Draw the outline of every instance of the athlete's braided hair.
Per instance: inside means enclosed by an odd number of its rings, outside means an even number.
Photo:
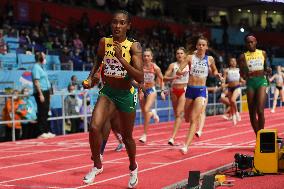
[[[256,36],[252,33],[248,33],[250,34],[245,35],[244,40],[246,42],[248,38],[248,37],[252,37],[256,39]]]
[[[124,10],[116,10],[113,15],[119,14],[123,14],[127,16],[127,22],[130,23],[132,18],[131,14],[128,12]]]

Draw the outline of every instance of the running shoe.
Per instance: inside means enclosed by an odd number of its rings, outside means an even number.
[[[145,134],[144,134],[140,137],[139,141],[142,143],[146,143],[147,139],[147,135]]]
[[[275,113],[275,110],[273,109],[272,108],[271,113]]]
[[[138,183],[138,164],[136,163],[137,164],[137,168],[134,170],[130,172],[130,179],[128,184],[128,188],[134,188]]]
[[[44,133],[42,134],[37,137],[38,139],[42,139],[43,137],[43,139],[50,138],[48,134],[49,133]]]
[[[232,120],[234,126],[235,125],[237,124],[237,118],[235,114],[232,116]]]
[[[222,115],[222,118],[226,120],[231,120],[233,118],[226,116],[228,115]]]
[[[103,172],[103,167],[100,169],[99,169],[95,167],[93,167],[89,173],[83,178],[83,182],[86,184],[90,184],[93,183],[96,176],[97,175]]]
[[[187,154],[188,150],[188,147],[184,145],[180,150],[182,154],[185,154],[183,155]]]
[[[47,134],[49,138],[54,138],[56,135],[50,132],[47,133]]]
[[[238,122],[241,121],[241,117],[238,111],[236,114],[236,117]]]
[[[125,146],[123,143],[119,143],[115,150],[117,152],[121,151]]]
[[[172,146],[174,146],[174,140],[175,139],[171,138],[168,140],[168,144]]]
[[[201,138],[202,132],[203,131],[197,131],[195,134],[195,136],[199,138],[200,136]]]
[[[152,109],[153,116],[154,120],[155,123],[159,123],[159,117],[156,110],[154,109]]]

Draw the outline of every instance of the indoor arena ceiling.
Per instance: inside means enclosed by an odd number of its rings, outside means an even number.
[[[266,1],[274,1],[272,0],[184,0],[184,3],[188,4],[186,5],[199,6],[217,7],[224,8],[246,8],[265,9],[284,10],[284,1],[280,0],[273,0],[276,1],[282,1],[283,3],[275,3],[263,2]]]

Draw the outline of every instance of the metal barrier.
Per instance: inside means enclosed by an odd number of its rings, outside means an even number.
[[[82,100],[84,107],[84,111],[83,115],[65,115],[64,100],[67,95],[70,95],[70,93],[64,92],[58,92],[52,95],[53,96],[61,96],[61,98],[62,116],[52,117],[48,118],[49,121],[57,120],[61,120],[63,121],[62,128],[63,135],[65,135],[66,134],[64,126],[65,120],[71,118],[83,118],[84,128],[84,132],[88,132],[88,118],[92,115],[87,113],[87,108],[86,99],[88,95],[95,95],[89,92],[91,91],[79,91],[79,92],[74,95],[76,95],[83,94],[83,98]],[[31,120],[15,120],[14,107],[14,102],[13,98],[11,98],[13,95],[0,95],[0,98],[6,98],[4,99],[10,98],[12,99],[12,112],[11,117],[12,117],[10,121],[5,121],[1,120],[0,122],[0,126],[8,123],[12,123],[12,140],[15,141],[15,123],[18,122],[22,122],[33,121]],[[168,120],[166,121],[170,121],[172,117],[171,113],[172,109],[171,101],[169,97],[166,97],[168,106],[163,108],[159,107],[158,106],[158,100],[155,101],[155,105],[154,106],[157,112],[167,110],[168,112],[168,116],[167,114]],[[220,112],[217,112],[217,106],[222,106],[222,103],[217,102],[217,98],[216,93],[213,93],[213,103],[208,103],[207,107],[209,107],[205,109],[213,109],[213,115],[216,115]],[[143,123],[142,116],[142,112],[140,108],[138,108],[136,112],[140,115],[139,121],[139,125]],[[242,104],[243,102],[241,96],[237,102],[240,108],[240,112],[242,109]],[[269,90],[268,101],[268,106],[270,109],[271,105],[270,100],[274,98],[270,97],[271,90]],[[269,89],[274,88],[273,84]],[[23,95],[19,95],[19,97],[23,97]],[[158,92],[160,92],[159,89]],[[243,87],[242,90],[244,89]],[[281,105],[282,107],[282,102]]]

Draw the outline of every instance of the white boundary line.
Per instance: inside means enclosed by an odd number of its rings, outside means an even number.
[[[56,158],[45,160],[38,161],[29,163],[17,164],[9,166],[1,167],[0,166],[0,170],[9,168],[22,166],[31,165],[38,163],[48,162],[53,161],[60,160],[64,159],[71,158],[83,155],[87,155],[89,153],[85,153],[83,154],[79,154],[61,157],[60,158]],[[213,139],[214,140],[218,139],[217,138],[213,138],[207,140],[195,143],[192,143],[191,149],[192,148],[222,148],[223,146],[217,145],[211,146],[213,145],[206,146],[203,144]],[[152,149],[161,149],[161,147],[154,146],[149,148],[148,146],[144,147],[141,146],[137,148],[139,148]],[[231,136],[235,136],[240,134],[240,131],[239,133],[231,134],[233,135],[228,135],[220,137],[218,138],[226,138]],[[243,146],[241,147],[240,147],[233,145],[229,145],[230,148],[248,148]],[[173,147],[165,147],[167,148],[163,148],[163,150],[167,150],[175,148]],[[204,146],[196,146],[200,144]],[[57,151],[58,149],[54,150],[52,151]],[[44,153],[45,151],[41,152]],[[246,134],[248,132],[247,130]],[[275,126],[274,124],[273,126]],[[243,133],[242,131],[241,133]],[[71,146],[70,148],[72,148]],[[178,146],[177,148],[179,148]]]
[[[78,146],[73,146],[69,147],[65,147],[60,149],[48,150],[44,150],[39,152],[35,152],[23,154],[15,155],[4,156],[0,157],[0,161],[2,159],[18,157],[22,157],[23,156],[36,154],[43,153],[51,152],[59,150],[69,149],[71,148],[75,148]],[[38,145],[33,145],[29,146],[25,146],[7,149],[1,151],[7,152],[8,150],[19,149],[35,147],[38,147]],[[211,133],[217,131],[225,130],[228,128],[218,128],[213,130],[207,131],[203,132],[205,133]],[[73,141],[77,141],[86,140],[87,142],[87,138],[83,138],[85,139],[77,139],[67,140],[67,143],[68,142]],[[215,125],[219,125],[219,123],[215,123],[210,125],[212,127],[214,127]],[[155,142],[159,142],[164,141],[166,140],[164,139],[160,140],[156,140]],[[182,136],[175,137],[178,139],[179,138],[183,138],[186,136],[184,135]],[[36,144],[41,143],[45,144],[44,141],[38,141],[40,142],[36,142]],[[160,132],[159,135],[162,134],[167,133],[168,135],[168,132]],[[64,141],[57,142],[57,144],[61,142],[66,142],[66,141],[62,140]],[[185,129],[179,130],[182,131],[187,130],[187,128]],[[48,144],[52,144],[56,142],[50,142],[52,143],[46,143]],[[155,135],[154,134],[149,134],[149,136]],[[113,139],[114,142],[117,139]],[[165,125],[165,127],[169,127],[167,126]],[[32,140],[31,143],[33,144]],[[137,146],[139,146],[138,144]],[[87,145],[88,147],[88,144]]]
[[[37,177],[49,175],[73,170],[83,168],[91,166],[89,165],[85,165],[83,166],[77,167],[51,172],[41,174],[25,177],[10,180],[2,181],[1,180],[0,184],[11,182],[13,181],[24,180]],[[185,159],[172,162],[162,165],[146,169],[145,169],[139,172],[144,172],[150,170],[151,170],[169,165],[184,161],[195,157],[199,157],[221,151],[225,149],[230,149],[230,145],[229,147],[226,147],[216,150],[206,153],[195,156],[189,158],[185,158]],[[241,134],[252,132],[251,130],[247,131],[246,131],[224,136],[218,138],[225,138],[238,135]],[[165,149],[161,149],[163,150],[158,150],[150,152],[139,154],[136,156],[138,157],[142,156],[159,152],[165,151]],[[98,183],[99,183],[114,179],[123,177],[128,175],[129,174],[126,174],[107,179],[103,181],[95,182]],[[119,160],[128,159],[128,157],[123,157],[125,158],[120,158],[108,161],[105,162],[105,163]],[[268,127],[266,128],[271,128],[277,126],[277,125],[282,126],[284,125],[282,124],[276,124]],[[237,144],[239,145],[253,142],[254,140],[251,141]],[[81,188],[85,186],[82,186],[78,188]],[[208,139],[208,141],[211,140],[213,139]]]

